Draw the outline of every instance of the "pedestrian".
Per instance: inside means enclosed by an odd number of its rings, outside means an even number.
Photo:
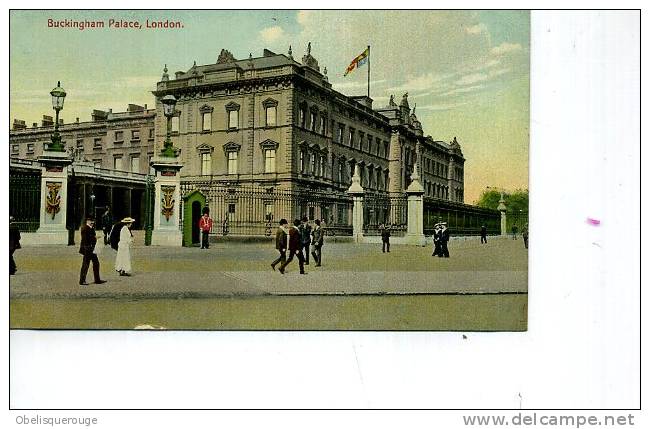
[[[302,222],[298,219],[294,219],[293,226],[289,229],[288,240],[289,254],[289,258],[281,264],[279,270],[283,275],[287,265],[292,262],[294,256],[297,255],[299,263],[300,274],[306,274],[304,270],[304,260],[303,255],[301,249],[301,233],[299,227]]]
[[[110,245],[110,232],[112,228],[113,224],[113,220],[112,216],[110,212],[110,208],[108,205],[102,217],[102,230],[104,235],[103,239],[104,241],[104,245]]]
[[[518,228],[516,224],[514,224],[511,229],[513,241],[517,239],[517,236]]]
[[[112,233],[117,233],[119,230],[119,239],[116,259],[115,262],[115,269],[119,274],[121,276],[130,276],[132,271],[131,256],[131,245],[133,241],[133,236],[131,231],[131,227],[136,220],[130,217],[126,217],[118,224],[113,228],[117,227],[120,228]]]
[[[13,255],[16,249],[21,249],[20,240],[21,238],[19,229],[15,223],[15,220],[13,216],[9,216],[9,236],[10,264],[9,271],[10,275],[14,275],[17,271],[17,267]]]
[[[97,255],[96,242],[97,244],[96,232],[94,228],[95,224],[95,220],[93,216],[89,215],[85,218],[85,223],[81,228],[80,232],[81,238],[79,253],[83,255],[82,265],[80,273],[79,284],[83,286],[88,285],[86,278],[91,261],[92,263],[94,280],[95,284],[102,284],[106,282],[100,278],[100,263]]]
[[[322,248],[324,240],[324,231],[321,225],[321,221],[319,219],[315,219],[315,226],[312,231],[312,255],[316,263],[316,267],[320,267],[322,262]]]
[[[448,258],[449,256],[448,246],[449,236],[449,230],[446,222],[442,222],[441,226],[440,239],[441,253],[437,256]]]
[[[390,253],[390,226],[385,225],[382,223],[379,227],[380,232],[382,241],[382,253],[386,253],[386,252]]]
[[[525,248],[528,249],[528,242],[529,234],[528,227],[528,223],[525,223],[525,224],[522,230],[522,235],[524,242]]]
[[[480,232],[481,239],[480,240],[481,244],[487,243],[487,228],[485,224],[484,223],[481,227]]]
[[[432,238],[433,238],[434,250],[432,254],[432,256],[442,256],[441,236],[442,232],[442,224],[443,223],[439,222],[434,225],[434,230]]]
[[[287,228],[288,224],[287,220],[283,218],[279,222],[279,226],[276,231],[275,246],[279,253],[279,257],[274,261],[271,264],[272,269],[275,270],[275,266],[280,263],[281,264],[286,261],[287,239],[287,235],[288,233]]]
[[[304,216],[299,227],[301,236],[301,251],[303,254],[305,265],[309,265],[309,258],[311,239],[311,232],[312,228],[310,224],[307,216]]]
[[[213,225],[213,221],[209,215],[209,211],[207,207],[203,211],[203,215],[200,219],[198,225],[202,235],[201,242],[201,249],[209,249],[209,234],[211,231]]]

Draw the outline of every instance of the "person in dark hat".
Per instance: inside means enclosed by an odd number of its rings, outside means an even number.
[[[288,245],[290,254],[288,259],[282,263],[279,269],[280,273],[284,274],[287,265],[292,262],[294,255],[298,257],[299,264],[300,274],[306,274],[304,270],[304,260],[301,249],[301,232],[299,228],[301,222],[299,219],[295,219],[292,226],[289,230]]]
[[[95,224],[95,218],[91,215],[87,215],[85,221],[85,223],[80,230],[81,240],[79,253],[83,255],[82,264],[80,274],[79,284],[83,286],[88,285],[86,282],[86,277],[91,261],[93,268],[94,282],[97,284],[101,284],[107,282],[100,279],[100,265],[95,248],[97,242],[96,233],[94,228]]]
[[[113,225],[113,220],[112,215],[110,211],[110,207],[108,205],[101,219],[102,221],[102,228],[104,236],[104,245],[109,245],[110,243],[109,235]]]
[[[280,263],[281,264],[286,261],[287,239],[288,234],[287,229],[288,224],[287,220],[283,218],[279,222],[279,226],[276,232],[275,245],[276,249],[279,253],[279,257],[274,261],[271,264],[272,269],[275,270],[275,266]]]
[[[480,232],[480,243],[482,244],[486,244],[487,242],[487,228],[485,224],[484,223],[481,227]]]
[[[448,258],[449,256],[448,243],[450,236],[448,227],[446,222],[442,222],[441,226],[440,241],[441,253],[437,256]]]
[[[9,239],[10,261],[10,266],[9,271],[10,275],[15,275],[17,268],[13,255],[16,249],[21,249],[20,241],[21,237],[20,232],[17,226],[14,222],[14,217],[10,215],[9,222],[10,220],[9,229]]]
[[[309,265],[309,259],[311,239],[311,234],[312,228],[310,224],[307,216],[304,216],[299,227],[300,232],[301,248],[305,265]]]

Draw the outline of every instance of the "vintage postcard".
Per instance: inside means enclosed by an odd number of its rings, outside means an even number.
[[[10,12],[10,107],[9,162],[10,328],[15,329],[330,330],[527,331],[528,275],[528,181],[530,54],[530,13],[526,11],[413,11],[261,10],[239,11],[14,10]]]

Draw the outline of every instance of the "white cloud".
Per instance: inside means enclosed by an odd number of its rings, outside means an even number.
[[[512,43],[504,42],[499,45],[492,48],[490,52],[494,55],[502,55],[508,53],[519,51],[523,49],[519,43]]]
[[[387,91],[402,92],[406,92],[410,91],[414,92],[423,91],[430,91],[436,88],[440,87],[441,83],[453,75],[454,74],[443,74],[427,73],[427,74],[416,76],[410,78],[402,84],[388,88]]]
[[[457,85],[462,86],[476,84],[474,83],[486,81],[488,79],[488,75],[481,73],[476,73],[474,74],[466,75],[461,77],[461,78],[454,83]]]
[[[274,26],[263,29],[259,32],[260,36],[262,40],[268,43],[272,43],[283,37],[285,33],[282,27],[278,26]]]
[[[443,94],[441,94],[441,97],[468,93],[477,91],[484,88],[486,86],[482,85],[473,85],[475,86],[462,87],[454,89]]]
[[[475,25],[469,26],[465,28],[466,33],[471,34],[477,34],[486,33],[488,32],[487,27],[483,24],[480,23]]]

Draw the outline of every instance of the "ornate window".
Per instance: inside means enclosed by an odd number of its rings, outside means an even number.
[[[349,146],[353,148],[354,146],[354,139],[355,131],[353,128],[349,128],[349,139],[348,137]]]
[[[171,132],[174,133],[179,133],[180,119],[180,115],[176,115],[171,117]]]
[[[231,102],[226,105],[226,109],[228,120],[228,129],[230,130],[239,129],[239,113],[240,107],[236,102]]]
[[[326,134],[327,128],[326,130],[327,124],[327,115],[326,113],[322,113],[320,117],[320,121],[319,132],[321,135],[326,135]]]
[[[140,173],[140,160],[139,156],[135,155],[133,156],[131,156],[131,172],[138,173]]]
[[[199,152],[200,166],[200,175],[212,175],[212,159],[211,155],[213,151],[213,146],[206,144],[202,144],[197,147],[197,151]]]
[[[265,110],[265,127],[277,126],[277,110],[278,102],[272,99],[268,99],[263,102],[263,106]]]
[[[199,110],[200,110],[202,122],[201,129],[204,133],[212,130],[212,117],[213,107],[207,105],[203,105]]]
[[[307,107],[304,103],[299,106],[299,121],[300,127],[305,128],[306,128],[307,111]]]
[[[263,152],[264,160],[264,173],[276,173],[276,155],[278,146],[279,146],[277,142],[268,139],[259,144]]]
[[[211,175],[211,164],[212,162],[211,157],[211,153],[209,152],[203,152],[200,154],[201,166],[201,175]]]
[[[337,137],[337,143],[342,144],[343,144],[343,137],[344,133],[345,125],[341,123],[338,124]]]
[[[316,131],[317,119],[317,113],[318,111],[316,107],[312,107],[310,111],[310,129],[313,133],[314,132]]]
[[[238,174],[238,154],[242,145],[232,142],[227,142],[223,147],[224,153],[226,157],[227,163],[227,172],[229,175]]]

